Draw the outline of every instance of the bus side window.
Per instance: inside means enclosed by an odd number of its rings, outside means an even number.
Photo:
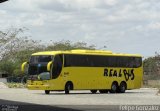
[[[135,60],[136,67],[141,67],[142,63],[142,59],[140,57],[136,57]]]

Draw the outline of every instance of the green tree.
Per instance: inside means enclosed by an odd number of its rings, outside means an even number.
[[[146,58],[143,62],[144,70],[144,79],[148,79],[146,80],[151,79],[160,79],[160,58],[159,54],[157,54],[153,57]]]
[[[16,67],[14,63],[10,61],[6,60],[4,60],[0,62],[0,69],[2,73],[10,75],[15,74],[13,73]]]

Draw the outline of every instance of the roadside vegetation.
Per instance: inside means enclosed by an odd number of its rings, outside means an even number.
[[[155,54],[156,55],[148,58],[147,58],[143,61],[144,71],[144,87],[148,87],[159,88],[160,90],[160,54],[156,52]]]
[[[26,84],[20,83],[15,83],[13,82],[9,83],[9,82],[5,84],[9,87],[7,88],[26,88]]]

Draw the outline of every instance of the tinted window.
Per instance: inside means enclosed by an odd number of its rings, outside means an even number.
[[[38,74],[37,66],[33,65],[29,65],[28,72],[29,75],[34,75]]]
[[[48,62],[52,60],[51,56],[39,56],[38,61],[41,62]]]
[[[45,63],[43,66],[43,64],[39,65],[40,64],[29,64],[28,73],[30,75],[35,75],[39,74],[43,72],[47,72],[47,68]]]
[[[65,62],[64,66],[67,67],[71,66],[88,67],[126,67],[133,68],[140,67],[142,64],[142,59],[139,57],[129,57],[113,56],[105,56],[89,55],[74,55],[69,54],[65,55]]]
[[[63,56],[61,55],[56,55],[53,62],[52,69],[52,78],[57,78],[61,72],[62,68],[63,60]]]
[[[30,63],[38,63],[38,56],[31,56],[30,61]]]
[[[30,61],[30,63],[34,63],[43,62],[48,62],[52,60],[52,56],[42,55],[44,56],[31,56]]]

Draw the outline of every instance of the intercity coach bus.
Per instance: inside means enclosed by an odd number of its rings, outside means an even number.
[[[47,71],[49,71],[49,78],[47,79],[42,79],[40,75],[40,73],[33,73],[38,76],[37,79],[29,79],[27,83],[27,85],[28,89],[33,90],[44,90],[46,94],[49,94],[51,90],[52,91],[65,91],[66,94],[69,94],[70,90],[90,90],[92,94],[97,92],[97,90],[101,93],[108,93],[108,91],[111,93],[123,93],[127,90],[140,88],[141,86],[143,74],[142,57],[141,55],[135,54],[130,54],[112,53],[111,51],[93,50],[71,50],[69,51],[53,51],[52,54],[53,55],[51,60],[47,65]]]

